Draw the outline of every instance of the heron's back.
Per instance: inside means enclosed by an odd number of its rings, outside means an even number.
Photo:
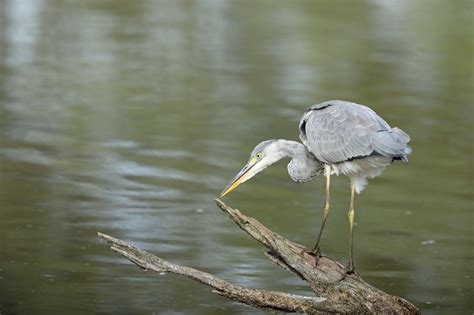
[[[411,149],[409,145],[410,137],[402,130],[398,128],[392,128],[378,115],[371,109],[363,105],[344,101],[334,100],[311,106],[305,113],[300,122],[300,137],[303,143],[316,158],[325,163],[332,165],[335,172],[347,175],[360,183],[357,190],[361,191],[366,183],[366,178],[371,178],[379,175],[385,167],[395,160],[407,161],[407,155],[411,153]]]
[[[311,106],[305,113],[300,122],[300,137],[304,145],[321,161],[327,163],[339,163],[353,160],[373,155],[377,155],[404,160],[411,151],[409,145],[410,137],[405,132],[398,128],[391,128],[384,120],[368,107],[354,103],[335,100]]]

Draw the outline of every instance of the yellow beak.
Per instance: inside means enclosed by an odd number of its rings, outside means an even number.
[[[249,163],[244,166],[241,170],[230,182],[223,191],[220,196],[221,197],[222,197],[229,193],[242,183],[246,181],[248,179],[254,175],[251,171],[252,167],[258,162],[255,160],[253,161],[249,161]]]

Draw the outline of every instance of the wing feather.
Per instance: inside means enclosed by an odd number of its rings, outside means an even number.
[[[324,103],[313,105],[303,116],[300,122],[300,137],[304,145],[320,160],[327,163],[336,163],[375,154],[391,157],[401,157],[411,152],[408,144],[410,137],[399,128],[391,128],[384,120],[368,107],[353,103],[341,101],[330,101]]]

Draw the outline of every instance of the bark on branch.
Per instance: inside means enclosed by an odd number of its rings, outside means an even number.
[[[111,249],[126,257],[141,268],[158,272],[168,272],[185,276],[208,286],[212,288],[214,292],[220,295],[255,307],[273,311],[313,313],[380,313],[419,314],[419,310],[412,304],[402,298],[390,295],[372,286],[364,281],[356,274],[344,276],[344,267],[339,263],[323,256],[318,260],[313,256],[305,252],[305,247],[290,241],[270,230],[258,221],[225,204],[221,200],[216,199],[217,205],[243,230],[268,249],[266,253],[269,258],[279,266],[293,273],[307,282],[316,295],[311,297],[279,292],[255,289],[233,284],[208,273],[192,268],[174,264],[108,235],[98,233],[99,237],[105,240],[111,245]]]

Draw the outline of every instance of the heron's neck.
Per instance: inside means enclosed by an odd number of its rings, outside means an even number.
[[[308,151],[304,145],[298,142],[287,140],[280,139],[282,140],[278,140],[279,144],[279,150],[281,151],[282,157],[288,156],[292,159],[288,165],[288,172],[290,176],[294,181],[299,182],[305,182],[311,180],[315,176],[321,173],[323,168],[323,164],[318,160]]]
[[[278,139],[279,146],[279,150],[281,155],[281,158],[288,157],[292,159],[298,160],[299,159],[305,159],[308,153],[309,153],[304,145],[300,143],[295,141],[282,139]]]

